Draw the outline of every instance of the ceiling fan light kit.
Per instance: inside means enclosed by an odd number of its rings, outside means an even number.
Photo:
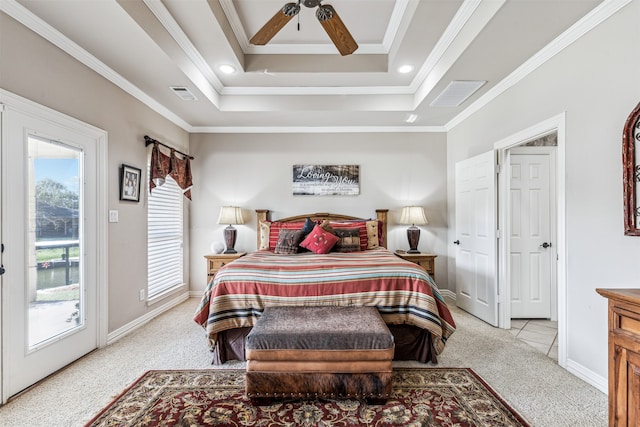
[[[321,5],[321,0],[300,0],[296,3],[287,3],[250,39],[250,43],[256,45],[265,45],[295,16],[300,12],[300,3],[309,8],[317,7],[316,16],[331,40],[342,56],[348,55],[357,50],[358,45],[337,13],[331,5]]]

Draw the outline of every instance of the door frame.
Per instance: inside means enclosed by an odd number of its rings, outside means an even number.
[[[97,339],[96,348],[104,347],[107,343],[108,321],[108,232],[107,224],[108,179],[108,133],[103,130],[0,88],[0,114],[8,108],[22,112],[40,120],[78,131],[92,138],[96,145],[96,161],[95,168],[97,193],[96,198],[96,246],[97,250],[96,259],[96,274],[97,280],[96,287],[97,309],[96,317]],[[10,160],[4,154],[5,146],[8,142],[6,136],[6,129],[0,125],[0,188],[4,196],[10,180],[7,174],[7,164]],[[5,341],[6,337],[1,333],[8,322],[5,318],[6,312],[1,308],[5,306],[5,295],[1,287],[2,279],[0,275],[0,354],[0,366],[4,366],[7,351]],[[8,207],[3,195],[0,199],[0,241],[3,237],[10,228],[2,211]],[[9,398],[8,394],[7,380],[0,368],[0,405],[6,403]]]
[[[500,172],[498,178],[498,223],[501,237],[498,243],[498,254],[499,328],[510,329],[511,325],[510,289],[508,280],[510,272],[508,263],[510,249],[509,238],[508,204],[509,178],[508,173],[504,173],[508,162],[509,149],[551,133],[557,133],[556,171],[556,243],[557,262],[556,267],[558,334],[558,364],[566,368],[567,358],[566,350],[567,340],[566,271],[567,256],[566,233],[566,186],[565,173],[566,167],[565,144],[565,127],[566,115],[564,112],[514,134],[495,143],[494,148],[498,153]]]

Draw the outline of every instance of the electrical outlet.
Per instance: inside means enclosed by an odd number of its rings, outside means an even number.
[[[139,297],[140,301],[144,301],[145,299],[145,291],[144,289],[140,289],[139,293]]]
[[[109,213],[109,222],[112,223],[117,223],[119,219],[118,216],[118,211],[116,210],[110,210]]]

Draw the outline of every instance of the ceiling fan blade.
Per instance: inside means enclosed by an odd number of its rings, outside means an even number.
[[[264,45],[268,43],[293,17],[299,13],[300,7],[297,3],[287,3],[250,39],[250,43],[256,45]]]
[[[342,56],[348,55],[354,52],[358,47],[358,45],[335,10],[331,5],[323,5],[318,8],[316,15],[321,24],[338,50]]]

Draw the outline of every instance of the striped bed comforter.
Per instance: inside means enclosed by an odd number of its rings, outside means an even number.
[[[386,249],[380,248],[362,252],[318,254],[306,253],[283,255],[267,251],[253,252],[221,268],[208,284],[193,320],[206,329],[210,348],[214,348],[218,333],[230,329],[253,326],[266,306],[298,306],[376,306],[387,324],[410,324],[427,330],[431,333],[436,353],[441,354],[447,339],[455,331],[455,324],[448,308],[435,283],[422,267],[398,257]]]

